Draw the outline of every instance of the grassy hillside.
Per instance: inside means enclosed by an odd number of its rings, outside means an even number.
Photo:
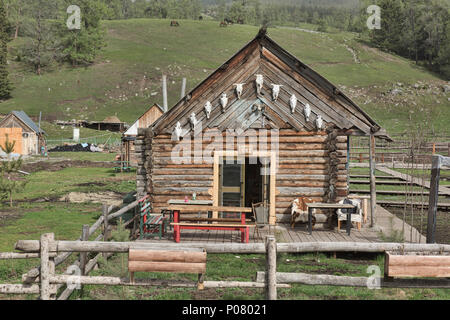
[[[181,28],[169,27],[169,20],[137,19],[120,21],[105,21],[104,25],[107,30],[107,46],[95,65],[88,68],[72,68],[68,66],[48,71],[41,76],[36,76],[11,56],[10,66],[11,78],[15,85],[12,99],[0,104],[0,112],[5,114],[14,109],[22,109],[34,117],[42,110],[44,119],[79,119],[102,120],[111,114],[130,124],[154,102],[162,104],[161,83],[162,74],[168,74],[169,106],[174,105],[180,98],[181,78],[188,77],[188,90],[194,87],[254,37],[258,31],[257,27],[242,25],[220,28],[218,23],[209,21],[180,21]],[[444,82],[432,74],[402,58],[383,53],[357,42],[354,34],[346,33],[319,34],[293,28],[271,28],[268,35],[305,63],[342,88],[344,92],[391,132],[399,132],[405,129],[410,118],[423,118],[423,113],[430,112],[435,131],[450,133],[447,124],[450,114],[450,94],[443,91]],[[25,39],[19,39],[12,43],[13,48]]]

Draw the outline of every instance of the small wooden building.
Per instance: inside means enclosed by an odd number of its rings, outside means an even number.
[[[275,43],[262,29],[256,37],[146,130],[141,132],[137,139],[142,139],[142,146],[136,150],[141,160],[137,178],[138,193],[143,191],[150,196],[155,213],[167,207],[168,199],[191,199],[195,192],[198,200],[212,200],[214,205],[250,207],[252,203],[265,202],[269,210],[269,220],[271,224],[289,221],[292,201],[299,197],[310,197],[316,202],[336,202],[348,196],[348,162],[349,136],[356,135],[387,137],[386,132],[359,107],[335,86]]]
[[[134,142],[136,138],[139,128],[148,128],[158,119],[164,114],[164,109],[158,104],[156,103],[148,109],[143,115],[139,117],[133,125],[126,131],[124,133],[122,137],[122,153],[124,161],[130,162],[129,163],[134,166],[137,165],[134,149]]]
[[[125,128],[125,122],[123,122],[116,116],[111,116],[106,118],[102,121],[80,121],[79,124],[84,127],[96,130],[103,131],[120,132],[124,132]]]
[[[4,146],[7,137],[9,141],[15,141],[14,153],[22,155],[39,155],[42,147],[46,148],[45,132],[31,120],[25,112],[21,111],[13,111],[5,117],[0,123],[0,145]]]

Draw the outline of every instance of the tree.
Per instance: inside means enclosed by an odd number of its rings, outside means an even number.
[[[23,162],[22,158],[12,159],[11,154],[14,150],[15,145],[15,141],[10,142],[7,134],[6,137],[5,146],[0,145],[1,149],[7,154],[8,160],[1,163],[0,170],[0,191],[3,195],[3,199],[5,194],[9,197],[10,207],[13,207],[13,193],[21,191],[26,186],[27,181],[19,177],[19,172],[22,166]]]
[[[8,79],[7,62],[7,43],[10,39],[9,34],[10,29],[10,25],[7,20],[6,13],[4,8],[3,1],[0,0],[0,100],[9,98],[12,90],[12,86]]]
[[[29,0],[23,12],[27,15],[27,19],[23,22],[22,30],[23,36],[29,39],[18,49],[18,58],[33,67],[37,75],[41,75],[43,68],[60,59],[61,48],[57,30],[57,26],[51,19],[56,17],[58,9],[60,5],[60,1],[34,0]]]
[[[24,21],[25,17],[24,12],[26,11],[24,10],[25,4],[25,0],[5,0],[5,4],[6,12],[8,18],[13,25],[14,29],[14,36],[15,40],[19,35],[19,32],[20,28]]]
[[[98,53],[106,44],[104,40],[105,34],[104,30],[101,27],[101,19],[107,15],[107,9],[105,4],[98,0],[79,0],[78,5],[81,10],[81,30],[71,30],[67,28],[66,23],[67,17],[64,17],[60,27],[61,44],[63,48],[64,61],[65,60],[69,62],[74,66],[79,65],[85,65],[93,63]]]
[[[318,26],[317,31],[322,32],[327,32],[327,24],[325,20],[325,19],[321,18],[323,19],[319,19],[318,24]]]

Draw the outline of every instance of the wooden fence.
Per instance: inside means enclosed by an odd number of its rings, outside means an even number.
[[[40,279],[42,288],[42,267],[46,273],[55,271],[55,267],[65,262],[75,251],[68,251],[58,254],[55,252],[41,252],[39,251],[35,253],[0,253],[0,259],[20,259],[41,258],[41,265],[34,268],[22,276],[22,284],[15,285],[5,284],[0,284],[0,293],[30,294],[31,293],[42,294],[36,282]],[[95,232],[101,228],[101,233],[96,237],[94,241],[102,240],[107,241],[109,237],[110,221],[119,217],[130,210],[135,208],[138,204],[138,200],[111,214],[113,208],[103,204],[102,211],[102,215],[92,226],[84,225],[82,229],[82,235],[74,242],[86,242]],[[65,270],[64,275],[68,276],[77,268],[81,271],[81,275],[86,275],[90,273],[98,263],[98,260],[102,253],[97,254],[95,257],[89,260],[86,253],[82,252],[74,263]],[[67,300],[75,289],[68,287],[59,295],[58,300]],[[56,287],[52,287],[52,296],[65,285],[59,283]],[[42,264],[43,258],[49,260],[50,272],[46,264]],[[46,239],[41,238],[40,242],[53,242],[54,238]],[[135,219],[132,219],[123,226],[127,226],[135,221]],[[104,258],[111,256],[111,253],[103,253]],[[46,286],[47,281],[44,275],[44,289]],[[48,292],[46,292],[44,298],[47,298]]]
[[[62,286],[75,283],[81,285],[163,286],[197,288],[197,282],[170,280],[137,279],[133,282],[129,278],[111,277],[95,277],[86,275],[93,267],[101,253],[125,253],[131,250],[188,250],[194,248],[202,248],[209,253],[266,253],[266,271],[258,273],[256,282],[218,281],[203,281],[204,288],[221,288],[232,287],[265,288],[267,300],[277,299],[277,288],[289,288],[291,282],[312,285],[365,286],[369,278],[361,277],[344,277],[325,275],[286,274],[276,273],[277,265],[276,257],[279,252],[299,253],[306,252],[378,252],[382,253],[388,251],[406,253],[404,252],[450,253],[450,245],[434,244],[378,243],[323,242],[313,243],[276,243],[274,236],[268,236],[265,243],[243,244],[218,244],[198,243],[178,244],[174,243],[120,242],[94,241],[54,241],[54,234],[43,234],[40,240],[21,240],[16,243],[16,249],[24,253],[0,253],[0,258],[10,259],[37,258],[41,259],[39,279],[21,284],[0,284],[0,293],[32,294],[40,294],[40,299],[68,299],[74,288],[69,286],[56,298],[56,293]],[[92,251],[98,253],[96,257],[88,262],[85,267],[85,274],[74,276],[67,272],[61,275],[55,273],[56,259],[62,255],[79,251],[82,255]],[[396,279],[387,281],[380,280],[380,287],[425,288],[450,288],[450,281],[445,279]],[[114,214],[106,216],[105,222],[109,220]],[[28,274],[24,279],[30,278]]]
[[[375,149],[375,158],[377,163],[390,163],[394,162],[407,163],[421,163],[430,164],[433,155],[438,154],[450,156],[450,137],[444,137],[440,139],[444,141],[428,142],[414,147],[414,157],[411,153],[412,149],[411,141],[403,140],[403,137],[399,137],[392,142],[383,141],[381,140],[377,141]],[[369,161],[369,144],[366,137],[352,137],[350,140],[350,151],[349,155],[350,161],[365,162]]]

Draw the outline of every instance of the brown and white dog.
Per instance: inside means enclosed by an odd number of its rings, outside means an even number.
[[[308,220],[308,210],[307,203],[311,203],[315,202],[310,198],[304,197],[299,197],[293,201],[291,209],[291,228],[295,228],[296,219],[299,218],[299,220],[303,222],[307,222]],[[313,229],[316,223],[316,219],[314,215],[312,217],[312,225]]]

